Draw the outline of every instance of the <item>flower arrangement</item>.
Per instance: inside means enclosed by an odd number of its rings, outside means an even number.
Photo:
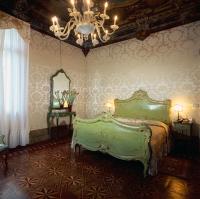
[[[62,97],[66,102],[67,100],[68,105],[73,105],[73,103],[76,97],[79,93],[74,89],[70,90],[71,91],[67,90],[69,91],[64,90],[62,93]]]
[[[61,108],[66,107],[67,107],[71,108],[76,97],[79,93],[74,89],[70,90],[66,90],[68,91],[64,90],[63,93],[62,91],[60,96],[60,92],[59,90],[55,92],[55,98],[59,103]],[[67,103],[67,106],[65,106],[65,103]]]
[[[60,99],[60,91],[58,90],[56,91],[55,92],[55,98],[59,103],[60,107],[63,107],[64,101],[62,96]]]

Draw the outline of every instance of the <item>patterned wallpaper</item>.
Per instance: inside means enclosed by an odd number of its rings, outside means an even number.
[[[146,90],[152,98],[159,99],[172,99],[172,103],[174,104],[178,103],[183,104],[184,108],[183,116],[192,117],[200,124],[200,108],[196,108],[196,104],[200,104],[200,22],[196,22],[187,25],[178,27],[168,30],[153,34],[145,40],[141,41],[134,39],[91,50],[86,59],[87,75],[87,97],[86,112],[88,117],[95,115],[102,111],[106,110],[105,103],[112,102],[114,98],[125,98],[130,97],[133,92],[139,89]],[[175,117],[175,116],[172,110],[172,116]]]
[[[46,128],[47,126],[46,118],[50,100],[49,92],[50,90],[50,76],[54,74],[58,70],[62,67],[71,79],[71,88],[75,88],[79,93],[79,94],[74,104],[74,110],[76,110],[77,114],[83,117],[85,116],[85,101],[86,75],[85,58],[81,50],[77,48],[62,42],[62,66],[60,66],[59,45],[59,41],[53,38],[32,30],[31,33],[30,54],[29,89],[29,98],[30,122],[30,126],[31,130]]]
[[[32,30],[31,33],[30,56],[30,81],[29,85],[30,91],[30,124],[31,130],[46,128],[46,116],[49,104],[50,76],[59,69],[63,68],[72,80],[72,88],[75,88],[81,93],[76,100],[74,108],[79,116],[84,117],[90,117],[106,110],[105,104],[112,101],[116,98],[127,98],[135,91],[139,89],[146,90],[152,98],[159,99],[172,99],[173,104],[180,103],[184,105],[184,111],[181,115],[194,118],[197,123],[200,123],[200,109],[192,105],[200,103],[200,22],[197,22],[153,34],[144,41],[139,41],[135,39],[130,40],[91,50],[86,59],[80,49],[74,47],[62,42],[62,67],[59,64],[59,41],[55,39]],[[173,111],[172,117],[176,116]]]

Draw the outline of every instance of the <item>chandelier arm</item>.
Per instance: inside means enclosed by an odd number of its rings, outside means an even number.
[[[103,25],[104,25],[101,20],[101,23],[100,21],[95,22],[97,23],[98,27],[102,29],[104,33],[105,34],[106,34],[106,30]],[[109,35],[109,36],[113,34],[115,31],[114,29],[112,32],[108,32],[107,35]]]
[[[68,38],[72,29],[74,28],[74,23],[72,27],[71,25],[71,28],[66,30],[68,31],[64,34],[61,34],[57,37],[61,40],[64,40]]]
[[[70,26],[73,26],[74,22],[75,23],[74,19],[70,19],[70,21],[66,24],[64,29],[62,33],[62,34],[66,34],[66,30],[67,31],[67,33],[70,28]],[[72,24],[73,25],[71,25],[71,24]]]
[[[106,34],[106,30],[103,25],[100,24],[100,26],[105,34]],[[107,36],[108,34],[109,36],[113,34],[115,31],[115,30],[110,31],[112,32],[107,32]]]
[[[101,25],[101,23],[96,22],[95,25],[95,27],[97,31],[98,36],[101,42],[105,43],[111,38],[109,36],[114,32],[110,33],[106,33],[106,32],[105,28]],[[105,34],[102,38],[100,30],[101,28]]]
[[[104,24],[106,19],[104,18],[102,18],[100,16],[96,15],[95,18],[97,22],[101,22],[102,24],[103,26]],[[99,20],[98,21],[99,16],[101,19]]]
[[[66,25],[63,31],[60,31],[60,36],[58,37],[62,40],[65,40],[63,38],[67,39],[68,38],[71,31],[74,27],[75,25],[75,21],[71,19]]]
[[[107,40],[104,40],[101,36],[100,29],[101,25],[100,27],[98,23],[95,23],[95,28],[97,32],[99,38],[101,42],[105,43]]]
[[[69,36],[68,34],[68,37],[63,37],[62,39],[62,36],[58,36],[58,38],[62,41],[66,40]]]
[[[100,21],[96,21],[95,24],[96,27],[101,28],[103,27],[103,23]]]
[[[78,16],[74,16],[74,18],[76,22],[80,21],[80,15],[76,15]],[[79,17],[79,18],[78,19],[78,17]]]
[[[71,27],[66,29],[65,31],[68,31],[64,33],[59,35],[58,37],[60,40],[64,40],[68,38],[72,29],[73,29],[74,25],[73,23]],[[63,32],[64,32],[64,31],[63,30]]]
[[[78,22],[81,20],[77,18],[79,17],[80,19],[81,14],[80,16],[80,11],[79,13],[75,7],[73,10],[74,11],[69,11],[69,16],[74,17],[75,21],[79,21]],[[72,19],[72,18],[71,17],[71,19]]]
[[[75,24],[76,22],[77,24],[81,22],[83,18],[83,16],[79,14],[76,18],[75,20]]]

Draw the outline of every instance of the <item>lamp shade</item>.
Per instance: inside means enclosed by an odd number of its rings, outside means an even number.
[[[179,104],[177,104],[174,106],[174,110],[177,112],[179,112],[183,111],[183,106]]]
[[[112,104],[110,103],[106,103],[106,107],[111,108],[112,108]]]

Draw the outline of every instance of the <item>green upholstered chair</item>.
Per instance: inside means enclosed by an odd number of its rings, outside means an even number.
[[[5,136],[4,135],[0,135],[0,158],[2,158],[3,156],[5,167],[6,169],[7,167],[7,163],[8,149],[8,145],[5,144],[4,139]]]

